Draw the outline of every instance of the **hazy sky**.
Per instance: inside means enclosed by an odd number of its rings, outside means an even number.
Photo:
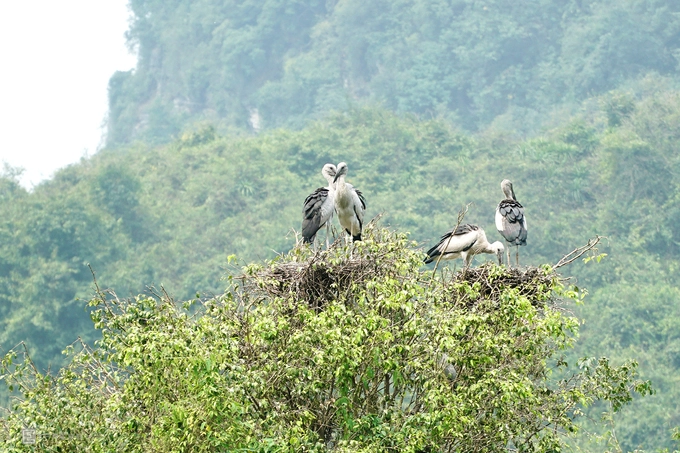
[[[127,0],[8,0],[0,2],[0,148],[0,170],[4,161],[12,166],[26,168],[21,183],[29,188],[52,175],[56,169],[77,161],[83,156],[94,154],[100,145],[107,108],[107,86],[109,77],[117,70],[128,70],[135,66],[135,57],[127,52],[124,35],[128,25]]]

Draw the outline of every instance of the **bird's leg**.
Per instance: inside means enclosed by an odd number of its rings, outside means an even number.
[[[516,246],[516,266],[519,267],[519,246],[520,245]]]
[[[350,253],[349,254],[349,258],[352,259],[353,253],[353,243],[351,237],[344,234],[344,231],[343,233],[345,245],[346,248],[349,248]]]
[[[463,262],[464,264],[462,272],[462,277],[465,278],[468,269],[471,265],[472,260],[474,256],[474,255],[470,253],[463,256]]]
[[[329,242],[330,228],[330,224],[329,226],[330,221],[327,221],[326,224],[326,245],[327,251],[329,248]]]
[[[508,247],[506,251],[507,258],[507,262],[508,268],[511,268],[510,252],[510,247]]]

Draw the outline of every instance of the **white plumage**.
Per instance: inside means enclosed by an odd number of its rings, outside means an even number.
[[[361,236],[363,224],[363,219],[366,206],[364,198],[361,192],[345,181],[348,170],[346,163],[342,162],[337,165],[337,172],[334,179],[335,187],[335,210],[337,214],[340,225],[352,237],[354,241],[361,241]]]
[[[495,254],[501,265],[504,247],[500,240],[489,244],[484,230],[475,225],[469,224],[465,224],[457,227],[456,229],[448,232],[442,236],[438,244],[427,251],[427,257],[424,263],[429,263],[435,261],[441,255],[441,260],[448,260],[462,258],[465,262],[466,267],[470,265],[474,255],[482,253]]]

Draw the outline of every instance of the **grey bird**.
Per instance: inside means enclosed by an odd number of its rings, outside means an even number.
[[[303,206],[302,235],[304,243],[313,243],[317,233],[325,224],[326,228],[326,240],[328,248],[329,229],[330,223],[333,216],[335,208],[334,200],[335,198],[335,189],[333,180],[337,172],[335,164],[325,164],[322,170],[322,174],[328,183],[327,187],[318,188],[305,199]]]
[[[496,228],[510,246],[517,246],[516,257],[516,265],[519,266],[519,246],[525,246],[527,238],[527,225],[524,213],[524,207],[517,201],[511,180],[504,179],[501,183],[501,187],[506,199],[501,200],[496,209],[495,220]],[[509,266],[511,265],[510,258],[510,251],[508,247],[507,257]]]
[[[346,163],[342,162],[337,165],[337,172],[334,179],[335,187],[335,209],[341,227],[352,237],[353,241],[361,241],[362,237],[363,219],[366,206],[365,200],[361,192],[345,181],[348,170]]]
[[[435,261],[441,255],[441,260],[450,260],[460,258],[464,260],[466,267],[469,267],[474,256],[481,253],[495,254],[500,264],[502,263],[502,257],[504,250],[503,244],[499,241],[493,243],[489,243],[484,230],[473,224],[464,224],[459,226],[454,230],[449,231],[441,237],[439,243],[427,251],[426,264]]]

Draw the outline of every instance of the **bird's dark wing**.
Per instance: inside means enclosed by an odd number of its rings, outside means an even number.
[[[479,230],[478,226],[471,224],[464,224],[458,226],[455,230],[451,230],[444,234],[436,245],[427,251],[427,257],[424,263],[430,263],[438,256],[443,253],[445,255],[452,255],[467,251],[474,245],[477,240],[477,234],[471,234]]]
[[[362,207],[365,211],[366,207],[366,202],[364,197],[361,191],[355,188],[354,189],[358,196],[361,202],[362,206]]]
[[[498,209],[502,216],[507,219],[508,222],[513,223],[518,223],[522,224],[524,216],[524,209],[522,205],[518,202],[514,200],[506,199],[499,202]]]
[[[458,226],[453,234],[456,235],[462,235],[468,233],[472,231],[476,231],[480,228],[476,225],[470,224],[463,224]],[[452,231],[448,231],[443,237],[442,235],[442,239],[447,238],[451,235]]]
[[[323,187],[317,189],[305,199],[303,206],[303,213],[302,230],[303,242],[312,243],[318,230],[323,226],[322,219],[322,210],[321,208],[328,196],[328,188]]]
[[[524,216],[524,208],[517,200],[505,199],[498,204],[497,211],[502,219],[502,223],[503,227],[498,229],[502,236],[512,245],[525,245],[527,236],[526,220]]]

